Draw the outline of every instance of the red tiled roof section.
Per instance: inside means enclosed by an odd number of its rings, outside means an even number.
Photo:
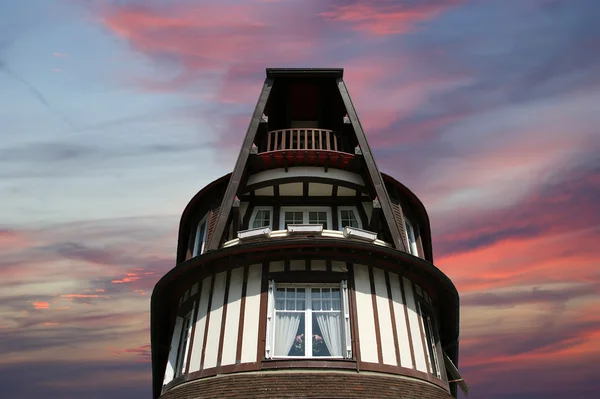
[[[161,396],[160,399],[243,398],[253,399],[264,398],[373,398],[416,399],[454,399],[451,394],[438,387],[426,382],[391,376],[379,376],[372,373],[340,372],[277,372],[264,372],[233,374],[195,380],[175,387]]]

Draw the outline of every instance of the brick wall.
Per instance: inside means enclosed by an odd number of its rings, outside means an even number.
[[[409,378],[379,375],[373,373],[339,372],[319,372],[311,371],[303,372],[275,371],[273,372],[255,372],[224,375],[196,380],[175,387],[161,396],[161,399],[237,398],[353,398],[433,399],[454,399],[449,393],[438,387],[426,382]]]

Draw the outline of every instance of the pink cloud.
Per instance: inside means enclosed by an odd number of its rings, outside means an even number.
[[[396,1],[360,2],[344,5],[337,5],[331,10],[320,14],[323,18],[336,21],[350,25],[352,29],[376,35],[388,35],[408,33],[417,28],[418,24],[435,17],[453,7],[460,5],[462,1],[441,0],[432,2],[415,2],[409,3]]]
[[[57,52],[53,52],[52,55],[57,58],[64,58],[69,57],[69,55],[65,53]]]
[[[34,302],[33,305],[35,309],[48,309],[50,306],[48,302]]]

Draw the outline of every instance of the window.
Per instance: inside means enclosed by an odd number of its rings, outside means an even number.
[[[405,217],[405,227],[407,239],[409,247],[408,249],[411,254],[415,256],[418,256],[418,252],[415,234],[413,227],[409,220]]]
[[[322,224],[324,229],[330,229],[331,223],[331,208],[327,207],[282,207],[281,211],[280,226],[281,229],[287,229],[288,224]]]
[[[191,332],[192,326],[191,319],[192,311],[184,317],[182,325],[181,336],[178,349],[177,356],[175,372],[175,377],[182,375],[186,367],[186,363],[188,354]]]
[[[204,251],[206,242],[207,226],[207,218],[206,215],[199,223],[197,229],[195,241],[193,249],[193,256],[201,255]]]
[[[431,367],[432,374],[437,377],[441,379],[441,374],[439,364],[437,351],[436,338],[437,336],[434,329],[434,324],[430,315],[428,311],[424,310],[420,302],[417,301],[421,318],[427,345],[426,353],[427,355],[427,359]]]
[[[356,207],[339,207],[338,210],[339,230],[343,230],[345,227],[362,228],[362,224],[358,216],[358,212]]]
[[[347,286],[345,281],[337,285],[327,284],[299,285],[295,284],[281,284],[276,286],[274,281],[269,282],[269,316],[267,322],[267,340],[266,357],[271,358],[348,358],[352,356],[351,349],[350,331],[347,292]]]
[[[251,218],[249,224],[249,229],[252,229],[264,227],[272,227],[272,207],[255,207]]]

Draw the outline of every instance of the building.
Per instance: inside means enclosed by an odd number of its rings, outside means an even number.
[[[153,398],[361,397],[456,398],[458,385],[468,390],[458,371],[459,297],[453,284],[433,263],[429,218],[421,201],[403,184],[379,172],[343,79],[343,69],[267,69],[267,76],[233,172],[214,181],[196,194],[184,211],[180,224],[176,266],[157,283],[151,299],[151,326]]]

